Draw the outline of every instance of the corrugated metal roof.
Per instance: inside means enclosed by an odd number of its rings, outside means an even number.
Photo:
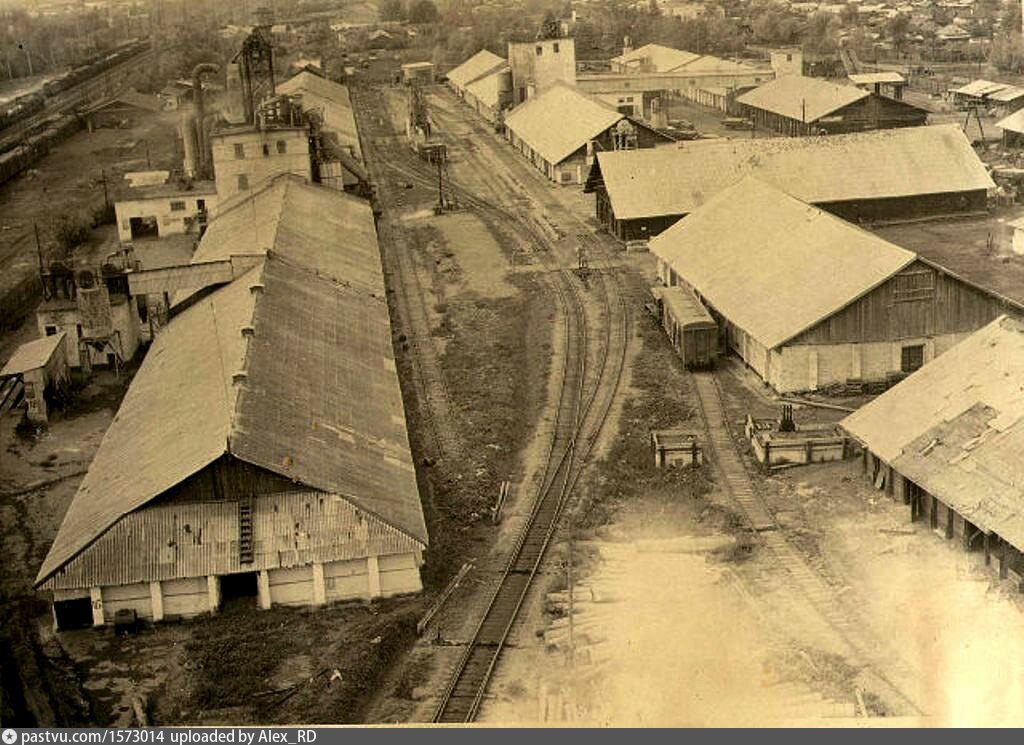
[[[93,113],[118,104],[126,104],[153,113],[158,113],[162,111],[162,104],[159,98],[154,95],[148,95],[140,93],[134,90],[127,90],[119,94],[103,101],[87,109],[85,113]]]
[[[612,62],[621,65],[650,65],[657,72],[667,72],[676,70],[689,64],[699,59],[701,55],[657,44],[651,43],[633,50],[625,54],[612,58]]]
[[[1024,419],[1018,418],[1009,426],[1001,412],[979,402],[950,420],[940,422],[910,443],[892,464],[897,471],[954,509],[978,528],[996,533],[1019,549],[1024,550]]]
[[[472,82],[508,64],[505,59],[485,49],[480,51],[458,66],[449,71],[447,75],[448,80],[457,88],[462,89]]]
[[[20,345],[13,355],[0,371],[0,377],[15,375],[43,367],[48,363],[66,336],[65,331],[56,334],[35,339]]]
[[[360,287],[374,294],[383,295],[384,282],[371,207],[366,201],[335,191],[308,184],[298,177],[283,174],[220,210],[208,228],[193,258],[192,263],[224,260],[234,256],[265,253],[270,250],[312,268],[338,282]]]
[[[243,369],[246,343],[239,329],[251,324],[255,299],[248,287],[259,279],[260,269],[255,269],[177,316],[155,338],[70,505],[38,576],[43,580],[122,517],[214,461],[226,451],[237,390],[232,386],[231,374]]]
[[[996,186],[958,125],[950,124],[807,138],[742,139],[686,142],[678,147],[597,153],[597,166],[618,220],[688,214],[726,187],[751,173],[808,203],[822,203],[992,189]]]
[[[267,211],[240,211],[265,231],[260,215],[277,221],[274,246],[261,265],[181,313],[156,337],[67,513],[38,577],[42,581],[119,520],[227,452],[309,487],[342,496],[425,545],[427,536],[415,478],[391,341],[390,319],[383,292],[369,293],[364,283],[339,284],[349,264],[372,275],[381,271],[368,207],[346,195],[288,180],[263,191],[281,203],[261,202]],[[213,222],[203,244],[218,225],[237,230],[243,243],[249,235],[242,221],[220,218]],[[249,288],[262,284],[259,295]]]
[[[513,110],[506,117],[504,125],[551,164],[557,164],[584,146],[590,141],[624,118],[622,114],[606,104],[568,85],[559,83],[539,93]]]
[[[427,535],[411,455],[391,340],[390,318],[384,297],[372,298],[311,274],[309,270],[283,260],[270,260],[263,273],[264,294],[258,299],[246,361],[247,376],[241,387],[230,433],[230,451],[238,458],[326,492],[341,495],[426,544]]]
[[[253,505],[254,562],[243,566],[239,560],[239,538],[238,503],[233,501],[158,504],[126,515],[87,549],[75,557],[43,585],[47,589],[66,589],[125,584],[273,569],[317,562],[342,561],[369,556],[411,552],[423,547],[418,542],[340,497],[320,492],[296,492],[257,496]]]
[[[717,195],[698,210],[650,241],[650,248],[722,315],[759,341],[767,349],[773,349],[857,299],[914,261],[916,255],[823,211],[802,202],[754,178],[748,178]]]
[[[944,422],[952,421],[976,404],[983,404],[1000,413],[1000,417],[1009,422],[1018,420],[1024,411],[1024,322],[1003,316],[971,335],[877,398],[843,420],[840,425],[890,465],[916,440],[928,431]]]
[[[340,142],[353,149],[357,156],[361,158],[361,148],[352,104],[348,88],[307,70],[303,70],[291,78],[277,85],[277,93],[292,95],[301,95],[304,109],[318,109],[323,112],[325,130],[336,133]]]
[[[815,78],[795,75],[788,75],[776,79],[738,97],[737,102],[780,115],[798,121],[812,123],[870,95],[867,91],[852,86],[840,85]]]

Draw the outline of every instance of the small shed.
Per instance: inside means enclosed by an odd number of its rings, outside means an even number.
[[[655,467],[662,468],[679,464],[697,467],[703,463],[703,450],[695,434],[679,429],[668,430],[652,431],[651,440],[655,458]]]
[[[682,359],[686,369],[705,369],[713,366],[719,354],[719,336],[718,327],[713,318],[700,300],[691,289],[682,284],[668,287],[656,287],[652,289],[659,311],[659,318],[673,346]]]
[[[110,127],[131,126],[137,118],[159,113],[163,108],[159,97],[144,95],[133,90],[129,90],[116,96],[105,100],[91,107],[84,112],[87,127],[90,132],[98,128]]]
[[[417,62],[415,63],[406,63],[401,66],[403,83],[407,84],[432,84],[434,81],[434,66],[432,62]]]
[[[44,425],[47,421],[47,408],[46,397],[56,391],[61,391],[69,384],[70,376],[66,346],[66,334],[61,332],[50,336],[46,336],[21,345],[0,372],[0,378],[19,377],[24,387],[24,399],[27,405],[27,415],[29,420]]]
[[[1008,223],[1009,227],[1013,228],[1012,243],[1012,249],[1015,254],[1020,255],[1024,255],[1024,216]]]

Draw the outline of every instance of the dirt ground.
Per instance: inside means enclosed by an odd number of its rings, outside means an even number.
[[[110,200],[114,199],[116,187],[124,172],[151,169],[168,169],[175,166],[175,130],[177,118],[174,112],[141,115],[132,121],[133,127],[123,129],[103,128],[93,132],[79,131],[57,146],[31,169],[0,187],[0,306],[5,312],[0,321],[0,328],[10,328],[33,307],[38,297],[37,285],[30,288],[26,283],[38,277],[39,261],[33,227],[38,226],[44,252],[52,251],[52,228],[54,221],[63,215],[78,212],[89,214],[103,203],[103,183],[105,177]]]

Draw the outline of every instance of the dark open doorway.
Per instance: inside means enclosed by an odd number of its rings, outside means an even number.
[[[131,235],[133,239],[149,237],[157,237],[159,233],[158,223],[157,219],[154,215],[153,217],[134,217],[130,218],[130,223]]]
[[[58,630],[62,631],[87,628],[92,626],[93,620],[91,599],[87,597],[73,599],[54,602],[54,611]]]
[[[247,605],[254,604],[258,594],[258,572],[246,572],[220,576],[220,584],[222,605],[226,608],[230,605]]]

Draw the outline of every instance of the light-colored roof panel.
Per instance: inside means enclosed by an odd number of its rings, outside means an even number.
[[[994,82],[989,80],[979,79],[951,91],[955,94],[974,97],[980,97],[993,94],[1006,88],[1008,84]]]
[[[998,121],[995,126],[1001,129],[1024,135],[1024,108]]]
[[[65,331],[60,333],[35,339],[20,345],[13,355],[7,362],[0,373],[0,377],[16,375],[46,366],[66,337]]]
[[[470,83],[507,64],[506,60],[485,49],[480,51],[458,66],[449,71],[447,75],[449,81],[457,88],[464,88]]]
[[[688,214],[726,187],[750,174],[812,204],[994,189],[994,183],[958,125],[950,124],[807,138],[738,139],[685,142],[678,147],[597,153],[601,177],[618,220]]]
[[[566,158],[622,119],[623,115],[601,101],[565,84],[556,84],[538,94],[511,111],[505,119],[505,126],[550,163],[557,164]]]
[[[486,105],[495,108],[500,104],[500,89],[493,79],[493,76],[508,73],[510,69],[507,65],[503,65],[488,73],[478,78],[465,86],[465,90],[470,93]]]
[[[673,71],[688,65],[701,57],[702,55],[657,44],[651,43],[614,58],[610,61],[622,65],[649,65],[657,72],[666,72]]]
[[[803,76],[791,75],[778,78],[738,97],[737,102],[783,116],[798,121],[812,123],[870,95],[867,91],[852,86],[840,85],[819,79]]]
[[[857,74],[850,74],[848,77],[851,82],[858,85],[863,85],[879,83],[905,83],[907,79],[901,74],[894,71],[884,71],[880,72]]]
[[[932,428],[945,421],[951,421],[976,404],[982,403],[1010,418],[1024,416],[1024,389],[1019,382],[1024,379],[1024,323],[1007,317],[1000,317],[930,362],[894,387],[842,421],[842,426],[887,463],[893,463],[910,443]]]
[[[914,261],[915,255],[853,225],[798,200],[754,178],[747,178],[718,194],[697,211],[651,240],[649,250],[670,266],[714,308],[769,349],[775,348],[858,298]]]

